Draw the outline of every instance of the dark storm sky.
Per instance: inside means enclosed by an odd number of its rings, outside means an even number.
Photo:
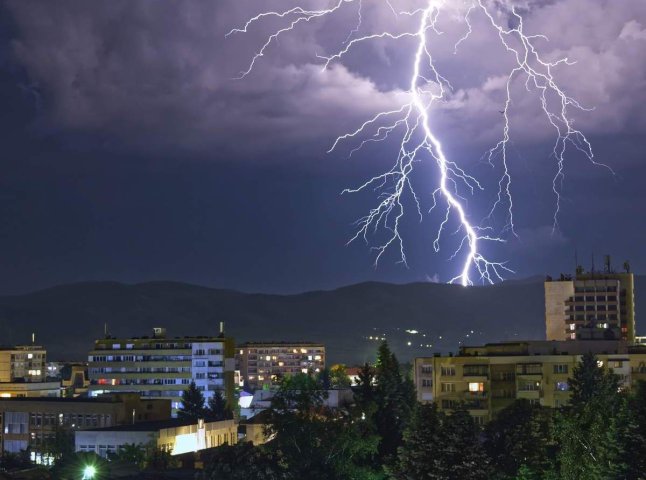
[[[446,236],[437,255],[432,247],[438,216],[430,215],[420,224],[412,214],[402,224],[409,269],[397,263],[397,251],[390,251],[374,269],[374,253],[362,242],[344,245],[354,232],[353,222],[376,204],[374,194],[340,195],[341,191],[389,168],[396,150],[394,143],[374,144],[348,159],[351,143],[330,154],[325,152],[337,136],[355,128],[378,111],[400,105],[411,64],[411,42],[380,42],[361,47],[323,73],[316,55],[335,50],[353,26],[355,6],[339,17],[300,28],[269,49],[250,76],[234,81],[275,23],[253,28],[248,34],[224,38],[225,33],[262,9],[295,5],[286,1],[113,1],[109,2],[19,0],[2,2],[0,26],[0,293],[17,293],[66,282],[109,279],[130,282],[167,279],[252,291],[287,292],[334,287],[363,280],[410,281],[447,281],[460,267],[448,260],[459,237]],[[595,110],[572,114],[592,143],[597,161],[610,165],[616,174],[592,165],[578,153],[569,151],[558,230],[552,234],[554,159],[548,157],[555,136],[538,112],[536,95],[522,91],[524,81],[515,82],[510,165],[518,238],[507,235],[508,244],[486,252],[498,260],[508,260],[517,277],[572,270],[575,248],[587,266],[591,253],[611,253],[619,264],[629,258],[635,271],[646,272],[646,185],[646,3],[641,0],[557,0],[522,2],[527,29],[550,37],[537,43],[548,59],[566,56],[576,65],[556,68],[555,74],[566,92]],[[474,33],[455,56],[452,46],[465,30],[459,19],[450,11],[440,22],[444,34],[432,38],[435,58],[455,90],[431,117],[450,157],[486,184],[487,192],[469,200],[472,221],[480,222],[494,198],[499,170],[481,162],[481,157],[501,136],[502,76],[511,68],[510,58],[480,17],[474,18]],[[379,31],[397,24],[385,2],[364,0],[364,31]],[[435,172],[431,165],[420,164],[414,184],[426,211],[430,208]],[[420,4],[420,0],[391,1],[403,9]],[[494,226],[505,226],[500,216]]]

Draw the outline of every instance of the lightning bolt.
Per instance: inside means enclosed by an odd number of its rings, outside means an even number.
[[[396,132],[400,135],[399,150],[392,168],[354,188],[347,188],[341,193],[357,193],[371,188],[380,192],[378,204],[356,222],[357,230],[348,243],[361,238],[369,244],[369,237],[381,230],[388,232],[388,237],[380,246],[372,247],[376,252],[375,265],[389,248],[397,247],[402,264],[407,262],[400,226],[405,212],[404,199],[409,193],[421,222],[423,216],[421,202],[412,185],[411,177],[415,164],[426,159],[437,165],[438,177],[432,196],[431,210],[442,207],[444,214],[433,243],[434,252],[439,252],[441,238],[452,218],[459,225],[454,234],[461,235],[456,248],[449,260],[462,256],[461,269],[449,282],[472,286],[472,272],[478,276],[478,281],[492,283],[503,278],[504,272],[512,272],[504,262],[491,261],[482,254],[481,245],[485,243],[505,243],[505,239],[492,233],[493,227],[475,224],[467,213],[467,201],[460,193],[460,186],[473,194],[475,190],[484,190],[483,186],[444,153],[443,145],[432,129],[430,114],[434,104],[447,99],[453,89],[450,83],[437,69],[428,42],[430,32],[441,35],[436,21],[446,5],[446,0],[426,0],[423,7],[408,11],[397,11],[389,0],[383,0],[384,5],[397,17],[417,19],[416,28],[402,31],[382,31],[359,35],[362,25],[362,0],[338,0],[327,9],[311,9],[296,7],[283,11],[264,12],[248,19],[242,27],[231,30],[226,36],[238,33],[247,33],[253,25],[271,18],[286,23],[271,33],[252,57],[248,66],[237,78],[242,79],[251,73],[256,63],[280,36],[293,31],[301,24],[332,16],[348,5],[355,4],[357,21],[337,51],[329,55],[318,55],[324,71],[334,62],[338,62],[356,46],[370,41],[413,39],[416,45],[406,102],[397,109],[379,112],[352,131],[338,137],[327,152],[332,152],[343,142],[357,140],[357,144],[350,152],[350,156],[368,143],[384,141]],[[464,23],[467,27],[465,33],[454,45],[454,54],[460,45],[468,40],[473,30],[471,18],[477,11],[482,13],[506,50],[516,62],[506,78],[506,98],[502,112],[503,118],[502,138],[484,155],[493,167],[498,159],[502,171],[495,200],[485,220],[492,221],[496,211],[503,209],[506,219],[504,230],[516,235],[513,215],[512,180],[508,165],[508,152],[510,140],[510,109],[512,102],[512,83],[524,75],[526,91],[538,93],[542,110],[556,134],[552,154],[556,162],[556,172],[551,185],[556,198],[552,229],[557,229],[566,149],[569,144],[582,153],[594,164],[609,167],[595,161],[591,146],[584,134],[576,128],[569,114],[570,108],[588,110],[563,91],[554,78],[553,69],[562,64],[573,64],[566,58],[548,62],[541,56],[535,44],[537,40],[548,40],[544,35],[531,35],[525,32],[523,18],[514,7],[508,8],[498,1],[470,0],[465,3]]]

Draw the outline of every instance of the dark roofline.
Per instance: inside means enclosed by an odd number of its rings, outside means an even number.
[[[197,425],[198,421],[187,419],[184,420],[180,419],[170,419],[168,420],[164,420],[144,422],[139,422],[132,424],[109,426],[111,427],[95,428],[85,428],[80,431],[87,432],[104,432],[113,431],[136,432],[156,432],[163,429],[180,427],[192,425]]]
[[[251,341],[249,342],[245,342],[238,345],[237,344],[237,348],[242,348],[247,346],[251,346],[255,347],[260,346],[286,346],[290,345],[297,346],[324,346],[324,343],[319,342],[303,341]]]

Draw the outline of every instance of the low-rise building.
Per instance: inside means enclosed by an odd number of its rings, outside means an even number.
[[[45,442],[54,435],[57,428],[72,430],[112,426],[147,421],[169,419],[171,414],[170,400],[141,399],[136,394],[122,394],[120,395],[107,395],[96,398],[0,398],[0,453],[5,452],[15,453],[28,449],[32,452],[33,461],[43,461],[40,449]]]
[[[149,422],[100,428],[91,428],[75,432],[75,452],[92,452],[103,457],[116,453],[120,447],[130,444],[145,446],[155,446],[176,455],[220,446],[224,444],[234,445],[238,439],[238,424],[233,420],[228,420],[213,422],[174,419],[165,421]]]
[[[171,400],[174,411],[180,407],[182,394],[193,380],[196,384],[198,389],[202,391],[206,401],[213,396],[216,391],[221,391],[229,402],[234,402],[234,341],[221,334],[217,336],[200,336],[167,338],[165,328],[155,328],[152,336],[125,338],[109,337],[95,341],[94,350],[89,353],[89,363],[88,368],[90,380],[88,391],[91,396],[109,392],[136,392],[144,398],[161,398]]]
[[[272,384],[282,377],[299,373],[318,372],[325,368],[325,347],[322,343],[302,342],[247,342],[238,346],[236,352],[236,362],[240,372],[241,378],[247,389],[254,390],[260,388],[270,388]]]
[[[646,378],[646,347],[631,346],[622,341],[591,341],[535,341],[488,344],[480,347],[462,347],[457,355],[425,357],[416,358],[414,362],[414,375],[418,400],[422,402],[434,401],[440,410],[451,410],[462,402],[479,424],[487,422],[499,411],[517,399],[523,398],[547,407],[559,407],[567,404],[570,396],[570,387],[568,381],[584,353],[592,351],[604,366],[619,375],[623,388],[628,388],[637,380]]]

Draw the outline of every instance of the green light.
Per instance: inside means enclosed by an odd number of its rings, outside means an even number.
[[[83,475],[82,480],[91,480],[95,478],[96,472],[96,468],[92,465],[86,465],[83,471]]]

